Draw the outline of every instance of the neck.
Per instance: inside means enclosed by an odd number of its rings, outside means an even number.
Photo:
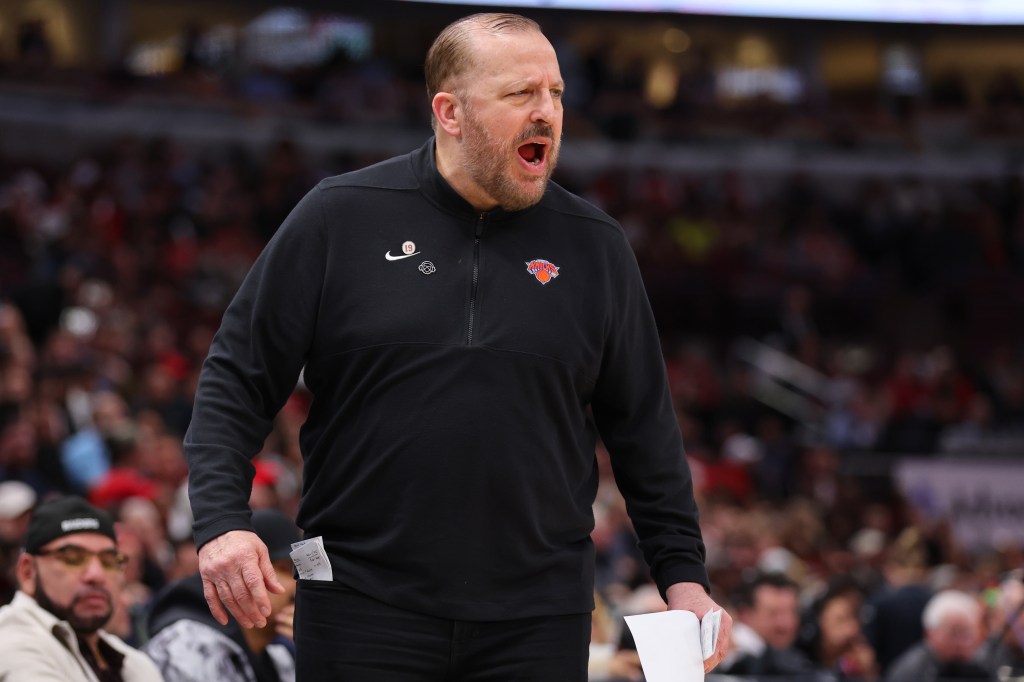
[[[84,645],[88,647],[97,666],[103,669],[107,669],[108,665],[103,656],[99,647],[99,636],[96,632],[89,634],[79,634],[80,645]]]
[[[272,642],[276,635],[275,629],[272,624],[268,624],[265,628],[243,628],[242,632],[248,646],[257,655],[262,654],[268,645]]]
[[[439,172],[452,188],[478,211],[488,211],[496,207],[497,203],[466,174],[464,165],[458,163],[458,142],[442,133],[435,136],[435,164]]]

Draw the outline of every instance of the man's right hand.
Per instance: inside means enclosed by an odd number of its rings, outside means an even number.
[[[271,610],[267,590],[279,594],[286,590],[278,581],[265,544],[251,531],[233,530],[216,537],[202,546],[198,553],[200,571],[203,583],[204,595],[214,618],[224,626],[228,623],[228,611],[244,628],[265,627]]]

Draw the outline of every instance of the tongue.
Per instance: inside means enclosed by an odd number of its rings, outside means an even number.
[[[527,161],[533,161],[537,156],[537,150],[535,144],[526,144],[518,148],[518,153]]]

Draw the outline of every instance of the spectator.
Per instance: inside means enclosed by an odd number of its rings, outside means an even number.
[[[926,548],[920,532],[915,529],[907,529],[897,538],[889,552],[883,567],[885,586],[869,597],[864,616],[865,633],[876,654],[883,675],[893,661],[923,637],[922,616],[925,606],[933,594],[926,582]]]
[[[25,550],[18,558],[17,573],[19,588],[11,604],[0,610],[0,678],[8,682],[38,682],[45,679],[88,682],[115,680],[126,682],[160,682],[161,676],[149,658],[102,629],[110,621],[121,592],[125,559],[118,549],[113,521],[110,516],[76,496],[66,496],[40,505],[33,513],[26,535]]]
[[[734,646],[730,658],[723,662],[725,674],[760,677],[783,676],[791,680],[830,680],[831,676],[816,668],[810,660],[795,647],[799,625],[799,587],[793,580],[779,573],[761,573],[745,584],[735,598],[736,616],[733,637]]]
[[[874,651],[863,634],[859,617],[862,595],[858,587],[849,579],[837,579],[813,604],[806,623],[801,629],[801,647],[812,661],[822,668],[832,671],[838,679],[877,680],[879,673]]]
[[[220,625],[212,616],[204,598],[202,581],[198,572],[171,585],[157,596],[150,613],[148,627],[151,638],[143,650],[154,660],[168,682],[206,682],[213,679],[222,682],[294,682],[295,678],[292,638],[292,615],[295,587],[290,556],[292,542],[300,541],[300,533],[290,518],[275,510],[262,509],[254,512],[252,519],[256,533],[267,546],[279,580],[287,589],[283,594],[271,594],[271,613],[264,628],[243,629],[233,617],[226,626]]]
[[[908,650],[893,663],[886,676],[887,682],[932,682],[957,679],[988,681],[988,674],[975,659],[982,639],[981,607],[973,596],[959,590],[947,590],[937,593],[927,604],[922,619],[925,635],[923,640]]]
[[[40,498],[56,490],[54,483],[41,468],[37,459],[39,454],[37,433],[31,422],[27,411],[18,411],[7,424],[0,423],[0,480],[17,480],[29,485]]]
[[[62,449],[62,460],[67,477],[77,492],[86,493],[103,479],[124,452],[132,447],[134,425],[125,400],[117,392],[103,390],[93,395],[90,400],[92,424],[65,440]]]

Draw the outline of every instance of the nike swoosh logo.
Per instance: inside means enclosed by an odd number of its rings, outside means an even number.
[[[420,253],[421,252],[417,251],[411,254],[406,254],[394,256],[390,254],[390,250],[384,255],[388,261],[394,261],[404,259]]]

